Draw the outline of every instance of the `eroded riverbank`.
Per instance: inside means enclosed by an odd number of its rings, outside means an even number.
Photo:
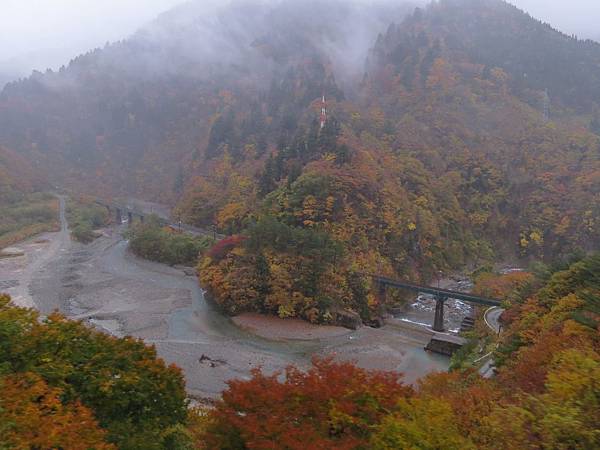
[[[207,302],[195,278],[187,276],[180,270],[137,258],[127,251],[127,243],[121,236],[122,228],[110,228],[103,231],[103,236],[87,246],[65,239],[66,230],[46,235],[46,249],[39,250],[28,244],[21,246],[26,254],[21,261],[14,260],[0,268],[0,279],[26,273],[19,288],[28,292],[34,305],[45,315],[56,308],[71,318],[83,320],[116,336],[133,335],[155,345],[160,356],[184,369],[189,395],[200,397],[217,397],[226,386],[226,381],[233,378],[248,378],[252,368],[261,367],[267,372],[281,370],[291,363],[306,368],[312,356],[331,356],[343,360],[353,360],[362,367],[405,372],[406,382],[412,382],[428,372],[446,370],[448,366],[447,358],[425,352],[423,348],[429,338],[426,333],[400,331],[392,326],[376,330],[365,327],[352,331],[338,329],[313,331],[295,322],[282,321],[274,325],[273,318],[255,318],[253,327],[262,327],[261,336],[237,326],[230,318],[223,316]],[[37,258],[30,257],[33,251],[39,253]],[[19,267],[9,265],[19,263]]]

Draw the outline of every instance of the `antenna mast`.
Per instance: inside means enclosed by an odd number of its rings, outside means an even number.
[[[548,93],[548,89],[545,89],[545,90],[542,96],[543,110],[543,117],[545,122],[549,121],[550,103],[550,98]]]
[[[323,129],[326,123],[327,119],[327,107],[326,98],[324,94],[322,97],[321,111],[320,120],[320,128]]]

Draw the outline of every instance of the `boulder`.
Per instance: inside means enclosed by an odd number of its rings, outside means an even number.
[[[355,312],[347,310],[338,310],[334,312],[335,323],[333,324],[337,325],[354,330],[358,329],[362,324],[362,320],[359,314]]]

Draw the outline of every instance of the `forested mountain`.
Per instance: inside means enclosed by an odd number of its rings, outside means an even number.
[[[2,89],[8,82],[13,81],[15,77],[14,77],[7,73],[4,73],[0,72],[0,89]]]
[[[130,39],[76,58],[68,67],[7,85],[0,95],[0,143],[48,168],[49,176],[64,185],[103,195],[127,193],[176,204],[176,212],[187,221],[202,226],[215,224],[221,232],[235,235],[212,250],[202,263],[202,279],[218,302],[230,311],[257,310],[323,322],[333,321],[339,309],[351,309],[369,321],[380,309],[357,272],[375,271],[415,279],[429,279],[433,274],[505,258],[560,258],[574,252],[593,250],[600,240],[600,170],[598,113],[600,45],[568,37],[500,0],[444,0],[414,11],[412,6],[364,5],[333,1],[320,2],[235,3],[206,14],[200,1],[186,4],[168,13]],[[328,120],[321,130],[318,121],[322,95],[327,96]]]
[[[493,67],[501,67],[510,77],[509,83],[515,94],[537,107],[539,103],[539,93],[547,89],[552,99],[554,108],[568,107],[578,111],[593,112],[600,100],[600,44],[590,40],[582,41],[573,36],[568,36],[524,13],[516,7],[503,1],[493,0],[445,0],[431,4],[422,12],[418,12],[400,26],[389,28],[384,41],[394,46],[389,62],[399,65],[415,51],[414,43],[421,44],[426,37],[432,40],[439,39],[448,50],[452,51],[455,62],[460,59],[483,65],[487,74]],[[380,50],[382,42],[378,46]]]
[[[287,2],[273,6],[257,2],[241,2],[207,13],[205,2],[198,1],[185,4],[167,13],[129,39],[78,57],[58,72],[37,73],[25,81],[8,84],[0,96],[0,142],[20,152],[42,158],[56,178],[88,187],[91,191],[136,192],[173,201],[181,187],[181,178],[193,162],[216,150],[221,134],[230,133],[228,126],[232,118],[244,123],[245,138],[252,134],[263,152],[276,141],[282,128],[293,128],[311,102],[325,92],[331,97],[343,95],[335,80],[333,67],[345,76],[349,67],[362,61],[377,32],[395,18],[402,19],[408,6],[372,8],[340,2]],[[229,135],[232,152],[239,152],[245,143]],[[214,137],[208,136],[214,123]]]
[[[314,321],[327,321],[340,304],[361,314],[366,321],[379,307],[355,272],[382,272],[406,278],[429,279],[434,273],[506,258],[560,258],[582,250],[591,250],[599,243],[598,206],[600,158],[598,136],[586,130],[590,119],[569,111],[560,103],[551,104],[563,115],[544,117],[543,91],[517,83],[501,57],[494,65],[482,63],[454,44],[460,27],[448,30],[431,22],[442,11],[447,10],[447,18],[468,6],[469,18],[464,17],[464,28],[495,11],[500,27],[514,15],[515,9],[500,2],[440,2],[417,12],[379,37],[371,50],[365,76],[351,98],[330,101],[331,120],[320,132],[316,123],[301,126],[288,139],[283,138],[266,162],[256,184],[248,175],[250,162],[226,157],[211,178],[196,178],[184,196],[179,208],[191,219],[207,224],[215,213],[218,225],[226,231],[239,232],[257,216],[263,217],[241,234],[243,238],[221,247],[205,260],[202,279],[224,306],[233,313],[247,308],[275,312],[282,316],[299,315]],[[539,23],[521,13],[518,18],[537,28]],[[497,32],[491,24],[485,28],[491,35]]]
[[[274,441],[282,448],[324,448],[393,450],[398,449],[442,449],[446,450],[483,449],[596,449],[600,444],[599,417],[600,335],[598,328],[600,313],[600,257],[597,253],[567,266],[543,271],[535,275],[521,273],[515,285],[514,273],[498,277],[491,283],[505,288],[495,292],[507,298],[506,329],[493,347],[498,374],[492,378],[482,378],[468,362],[449,373],[432,374],[419,381],[417,389],[401,384],[395,373],[370,373],[352,365],[317,360],[309,372],[289,368],[283,376],[269,375],[255,371],[251,380],[234,380],[212,412],[202,435],[207,448],[272,448]]]

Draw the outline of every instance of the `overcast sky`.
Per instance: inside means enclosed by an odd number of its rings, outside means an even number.
[[[556,28],[568,34],[576,34],[583,38],[589,38],[600,39],[600,0],[509,0],[509,2],[514,4],[525,10],[535,17],[550,23]]]
[[[11,66],[21,72],[27,73],[34,68],[42,70],[48,65],[56,67],[68,61],[71,57],[95,47],[102,46],[105,42],[118,40],[129,35],[142,25],[183,0],[0,0],[0,72],[5,71]],[[528,11],[534,16],[550,23],[563,32],[577,34],[581,37],[600,39],[600,0],[510,0],[515,4]],[[224,2],[229,0],[210,0]]]
[[[115,41],[128,36],[142,25],[150,21],[162,12],[183,1],[181,0],[0,0],[0,64],[14,58],[19,58],[19,64],[29,57],[34,60],[52,60],[63,57],[69,58],[95,47],[102,46],[108,41]],[[49,53],[47,58],[42,57],[45,52]]]

